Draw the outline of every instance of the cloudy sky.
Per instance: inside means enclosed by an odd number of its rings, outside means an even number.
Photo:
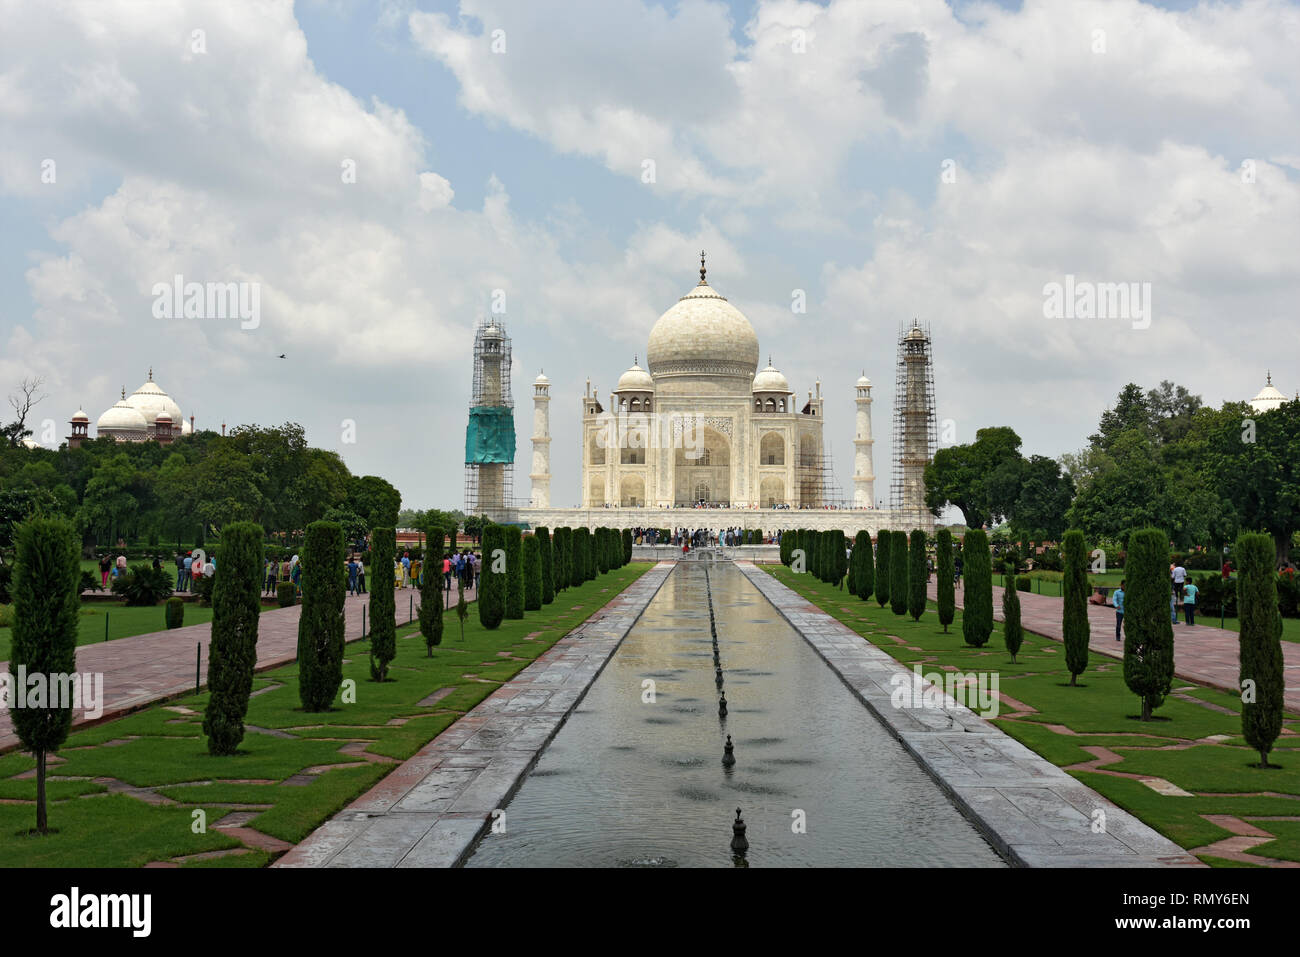
[[[0,392],[42,374],[49,396],[35,414],[57,420],[60,439],[79,404],[94,418],[149,371],[199,425],[302,422],[313,444],[339,450],[353,471],[389,477],[410,507],[460,506],[473,322],[503,289],[516,360],[517,494],[526,498],[532,379],[543,367],[552,381],[553,503],[577,504],[580,398],[588,377],[605,394],[644,346],[653,321],[695,283],[699,249],[709,250],[709,281],[750,317],[762,344],[802,397],[818,376],[828,397],[826,427],[841,488],[852,491],[853,383],[863,370],[876,381],[876,475],[887,480],[897,326],[918,316],[934,329],[938,415],[959,443],[986,425],[1012,425],[1029,454],[1076,451],[1122,384],[1175,379],[1213,403],[1254,395],[1268,367],[1288,395],[1300,386],[1300,70],[1300,6],[1279,0],[1214,3],[1059,0],[1012,2],[732,0],[465,0],[454,2],[0,0]],[[260,322],[155,317],[153,287],[180,274],[188,281],[260,283]],[[1045,317],[1044,286],[1070,276],[1080,283],[1150,283],[1151,318]]]

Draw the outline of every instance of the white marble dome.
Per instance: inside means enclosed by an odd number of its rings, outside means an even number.
[[[769,357],[768,366],[759,372],[754,378],[752,391],[756,393],[761,392],[772,392],[787,393],[791,392],[788,381],[784,375],[774,368]]]
[[[1269,372],[1265,386],[1249,403],[1253,411],[1261,413],[1275,410],[1288,401],[1286,396],[1271,383],[1271,372]]]
[[[143,432],[147,431],[149,424],[142,413],[127,401],[123,389],[123,398],[102,414],[97,421],[96,426],[98,431],[114,431]]]
[[[174,423],[182,418],[181,410],[171,397],[152,380],[152,369],[149,370],[149,379],[126,400],[130,405],[141,413],[149,426],[153,425],[159,414],[165,411]]]
[[[634,364],[619,379],[614,392],[635,391],[654,391],[654,382],[649,373],[634,360]]]
[[[757,335],[745,316],[709,286],[702,276],[699,284],[662,315],[651,330],[647,354],[649,373],[655,377],[663,375],[701,375],[752,378],[758,365],[759,347]]]

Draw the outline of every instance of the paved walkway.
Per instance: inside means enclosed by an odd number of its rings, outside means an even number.
[[[1175,672],[1178,677],[1217,688],[1235,694],[1239,692],[1239,633],[1200,623],[1190,627],[1181,623],[1181,608],[1180,623],[1174,626],[1175,646]],[[1023,628],[1038,635],[1063,641],[1063,599],[1029,592],[1019,592]],[[1115,641],[1115,611],[1109,606],[1088,605],[1091,652],[1119,659],[1123,658],[1123,642]],[[1285,687],[1284,700],[1287,710],[1300,712],[1300,643],[1282,641]],[[1001,588],[994,588],[994,615],[996,620],[1002,621]],[[937,585],[933,581],[928,585],[930,599],[937,599]],[[956,606],[963,607],[963,587],[957,587]]]
[[[940,691],[941,702],[895,703],[900,687],[913,688],[913,673],[885,652],[751,563],[738,561],[737,566],[915,758],[1009,862],[1029,867],[1195,867],[1201,864],[1186,851]]]
[[[87,719],[83,710],[73,710],[74,729],[114,718],[139,709],[154,701],[192,692],[195,688],[196,656],[205,683],[211,622],[80,646],[77,651],[77,669],[80,674],[103,674],[103,715],[93,720]],[[285,608],[266,608],[259,618],[256,670],[261,671],[296,661],[298,624],[302,605]],[[363,608],[368,616],[369,595],[349,596],[345,603],[345,635],[348,642],[361,639]],[[0,710],[0,754],[20,746],[8,709]],[[397,589],[395,619],[399,625],[407,623],[412,606],[410,596],[418,597],[414,589]],[[0,661],[0,671],[8,672],[8,663]],[[466,592],[467,601],[475,594],[472,590]]]
[[[639,578],[590,619],[562,639],[376,785],[273,864],[277,867],[452,867],[464,861],[497,809],[503,808],[544,749],[568,717],[673,569],[670,563],[660,563]]]

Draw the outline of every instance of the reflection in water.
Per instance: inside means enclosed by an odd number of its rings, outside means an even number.
[[[709,569],[729,714],[719,718],[712,658],[704,566],[682,563],[673,572],[507,807],[505,834],[487,834],[466,866],[734,866],[731,842],[737,806],[744,810],[749,866],[1003,866],[1003,862],[914,761],[734,565],[720,564]],[[735,766],[722,765],[727,735],[734,741]],[[643,681],[654,680],[655,702],[643,703]],[[799,820],[806,820],[806,833],[795,833]]]

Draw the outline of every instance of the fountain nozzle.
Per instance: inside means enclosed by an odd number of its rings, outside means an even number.
[[[741,816],[741,809],[737,808],[735,821],[733,823],[733,836],[730,846],[734,852],[741,853],[747,851],[749,844],[746,837],[746,831],[747,827]]]
[[[724,748],[724,755],[722,761],[724,767],[731,767],[736,763],[734,755],[734,749],[730,735],[728,734]]]

